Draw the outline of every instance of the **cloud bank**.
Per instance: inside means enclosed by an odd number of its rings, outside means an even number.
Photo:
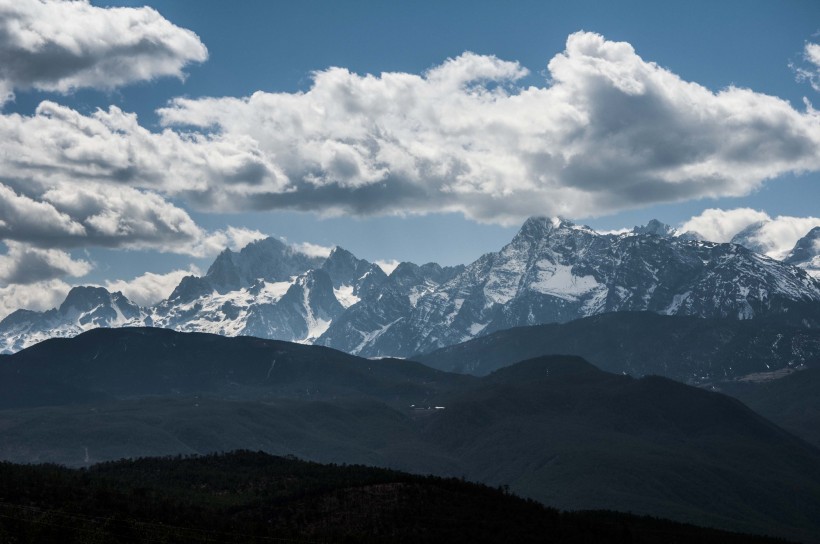
[[[150,80],[163,76],[183,77],[183,67],[192,62],[204,62],[208,57],[207,49],[192,31],[175,26],[152,8],[102,8],[93,6],[86,0],[0,0],[0,104],[13,97],[13,91],[31,89],[64,93],[85,87],[110,89],[134,82]]]
[[[37,311],[47,310],[59,306],[65,298],[71,287],[61,279],[56,279],[32,284],[12,284],[5,286],[0,286],[0,321],[9,314],[21,308]]]
[[[0,132],[8,152],[0,163],[7,185],[41,203],[48,191],[21,187],[97,183],[149,192],[202,210],[219,211],[290,209],[356,215],[457,212],[476,220],[511,224],[533,213],[581,218],[662,202],[748,194],[768,179],[787,173],[820,170],[820,117],[812,110],[800,112],[778,98],[735,87],[714,92],[639,57],[628,43],[608,41],[598,34],[580,32],[569,36],[565,50],[548,62],[549,84],[542,87],[517,87],[527,70],[517,63],[467,52],[421,74],[393,73],[358,75],[337,67],[314,73],[311,89],[297,93],[256,93],[247,98],[176,99],[158,112],[166,129],[154,133],[140,126],[136,116],[113,107],[87,115],[46,101],[32,117],[3,115]]]
[[[715,209],[708,209],[684,223],[678,232],[695,231],[705,239],[716,242],[729,242],[734,241],[761,253],[776,259],[784,259],[794,247],[797,241],[804,236],[813,228],[820,225],[820,218],[809,217],[778,216],[773,218],[763,211],[746,208],[740,208],[731,210]]]
[[[639,57],[628,43],[607,41],[600,35],[580,31],[567,39],[566,50],[548,62],[550,83],[542,87],[517,87],[527,70],[517,63],[467,52],[421,74],[389,73],[362,76],[337,67],[314,73],[311,89],[297,93],[257,93],[247,98],[176,99],[158,112],[166,128],[157,133],[140,126],[137,117],[114,106],[86,115],[52,102],[42,102],[33,116],[0,115],[0,132],[5,152],[0,158],[0,197],[14,226],[6,225],[0,236],[40,243],[166,248],[202,237],[182,206],[216,212],[285,209],[362,215],[457,212],[475,220],[513,224],[534,213],[582,218],[663,202],[748,194],[768,179],[785,173],[820,170],[820,116],[810,109],[801,113],[781,99],[734,87],[714,92]],[[45,220],[31,225],[29,210],[40,210]]]
[[[50,249],[39,249],[12,242],[7,242],[8,250],[6,254],[0,256],[0,285],[9,284],[29,284],[58,278],[66,276],[80,277],[85,275],[92,269],[92,265],[87,261],[74,259],[67,253],[63,251]]]
[[[165,274],[159,274],[147,272],[129,281],[121,280],[109,281],[105,283],[105,288],[112,292],[120,291],[130,300],[142,306],[150,306],[168,297],[185,276],[194,275],[199,276],[203,274],[196,266],[192,266],[187,270],[175,270]]]
[[[212,142],[235,142],[258,152],[242,171],[255,173],[241,185],[225,182],[196,204],[218,208],[227,204],[267,209],[290,208],[336,213],[370,214],[457,211],[476,220],[514,223],[533,213],[583,218],[661,202],[747,194],[767,179],[786,173],[820,169],[820,119],[813,111],[799,112],[782,99],[731,86],[716,93],[641,58],[628,43],[608,41],[598,34],[580,32],[569,36],[565,50],[548,63],[548,86],[520,88],[516,84],[528,71],[517,63],[467,52],[420,75],[400,73],[358,75],[338,67],[314,73],[311,89],[301,93],[257,93],[247,98],[176,99],[159,112],[166,126],[177,130],[216,131]]]

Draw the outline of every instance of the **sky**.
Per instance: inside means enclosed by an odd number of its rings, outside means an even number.
[[[181,0],[127,1],[0,0],[0,317],[17,308],[44,309],[57,305],[72,285],[94,284],[120,290],[143,305],[166,297],[184,275],[203,273],[217,253],[272,234],[304,251],[321,254],[337,244],[370,261],[465,264],[509,241],[526,216],[559,215],[604,231],[627,228],[657,219],[716,241],[726,241],[749,224],[762,221],[772,254],[781,254],[820,220],[820,115],[812,105],[820,102],[820,3],[810,0],[530,2],[250,1]]]

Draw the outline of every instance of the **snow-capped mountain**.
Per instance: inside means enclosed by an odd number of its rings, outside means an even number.
[[[672,237],[677,235],[676,229],[656,219],[651,219],[647,225],[641,226],[635,226],[632,230],[633,234],[653,235],[667,238],[668,237]]]
[[[129,300],[120,292],[111,293],[100,287],[75,287],[69,293],[60,307],[43,312],[36,312],[28,310],[18,310],[9,315],[0,322],[0,353],[12,353],[51,337],[72,337],[87,330],[100,327],[115,327],[144,325],[151,322],[148,313]]]
[[[461,342],[492,331],[523,325],[566,321],[603,312],[626,310],[648,310],[663,314],[746,319],[787,310],[794,302],[820,302],[820,284],[803,271],[732,244],[720,244],[670,237],[670,229],[655,225],[650,226],[651,235],[639,229],[622,235],[604,235],[561,219],[530,218],[508,246],[496,253],[486,254],[452,278],[411,300],[396,290],[361,302],[329,327],[318,343],[368,356],[406,356]]]
[[[734,244],[720,244],[694,240],[657,221],[622,234],[602,234],[562,219],[530,218],[511,242],[498,252],[486,254],[468,266],[447,267],[401,263],[389,276],[378,266],[337,247],[325,258],[310,257],[273,238],[257,241],[236,252],[224,250],[203,277],[186,276],[169,297],[151,308],[140,308],[120,294],[92,287],[74,288],[60,308],[45,312],[17,311],[0,322],[0,351],[12,352],[52,336],[72,336],[89,328],[145,325],[234,336],[247,335],[324,345],[366,356],[409,356],[513,326],[566,321],[599,313],[624,310],[646,310],[659,313],[744,319],[787,312],[799,304],[820,304],[820,283],[800,268],[776,261]],[[796,264],[814,262],[804,258],[816,249],[817,232],[792,252]]]
[[[794,247],[789,253],[784,260],[785,263],[803,268],[810,274],[817,278],[820,278],[820,227],[815,227],[802,238],[798,240]]]
[[[155,306],[151,311],[152,325],[184,331],[208,332],[230,336],[247,335],[309,343],[318,338],[345,309],[358,301],[360,293],[374,288],[386,277],[380,268],[356,257],[344,249],[335,248],[327,258],[308,257],[272,237],[248,245],[237,253],[225,249],[217,258],[204,277],[185,277],[168,299]]]

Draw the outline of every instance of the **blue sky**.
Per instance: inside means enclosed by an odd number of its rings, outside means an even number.
[[[511,96],[528,87],[550,88],[548,62],[568,49],[568,37],[580,31],[599,34],[607,43],[627,42],[643,61],[715,93],[733,86],[786,100],[799,116],[789,131],[816,131],[803,99],[820,103],[810,77],[798,82],[795,69],[817,70],[806,58],[806,44],[820,41],[820,3],[815,1],[625,2],[374,2],[147,1],[174,28],[194,33],[201,46],[192,38],[170,53],[176,63],[169,68],[155,59],[146,73],[116,71],[107,84],[86,74],[64,89],[52,80],[31,80],[19,75],[6,76],[15,98],[3,106],[2,114],[32,117],[44,99],[88,118],[112,105],[127,113],[136,113],[141,129],[157,135],[164,130],[208,136],[215,128],[197,124],[208,111],[195,110],[200,98],[244,98],[256,93],[301,93],[314,88],[313,72],[340,66],[359,76],[395,72],[420,76],[467,51],[516,64],[494,70],[528,70],[527,74],[499,78]],[[293,199],[303,211],[292,211],[277,203],[261,205],[262,198],[245,196],[226,205],[234,193],[227,193],[219,203],[207,202],[209,197],[151,182],[133,186],[139,194],[154,193],[191,218],[187,227],[211,233],[234,227],[324,246],[339,244],[364,258],[452,264],[468,262],[508,241],[517,229],[517,221],[541,207],[532,197],[521,198],[528,206],[517,207],[514,200],[498,205],[504,182],[492,177],[481,188],[492,187],[494,198],[476,197],[476,204],[425,186],[425,197],[370,206],[351,217],[359,193],[349,190],[339,217],[325,217],[330,208],[310,195]],[[747,179],[762,178],[744,185],[747,170],[729,173],[715,194],[745,193],[741,196],[709,196],[710,189],[687,189],[652,199],[652,174],[647,174],[646,184],[601,193],[600,201],[585,207],[582,200],[566,207],[592,228],[613,229],[642,224],[654,217],[678,226],[707,208],[754,208],[772,216],[820,216],[820,179],[813,156],[818,152],[794,140],[801,151],[786,150],[772,160],[787,160],[794,154],[796,167],[764,168],[750,159]],[[133,242],[103,237],[74,240],[6,235],[4,241],[16,244],[18,256],[31,247],[57,252],[49,255],[54,280],[67,285],[129,281],[146,272],[163,274],[192,267],[206,269],[219,238],[211,238],[208,250],[181,252],[164,239]],[[256,113],[225,106],[224,133],[255,134],[253,124],[228,127],[233,118]],[[544,213],[551,213],[574,182],[562,180],[560,192],[542,193]],[[28,183],[52,184],[25,172],[5,183],[22,196]],[[180,96],[196,102],[170,112],[184,123],[156,113]],[[139,8],[147,3],[92,1],[91,6]],[[14,295],[33,306],[48,304],[18,287]],[[328,175],[296,164],[285,174]],[[401,190],[415,191],[416,186],[399,178]],[[771,140],[783,137],[773,121]],[[582,151],[595,154],[598,149],[593,141]],[[757,130],[754,119],[740,129]],[[236,244],[250,234],[225,239]],[[18,274],[4,284],[23,283]],[[9,145],[0,155],[17,153]],[[73,23],[82,33],[83,20]],[[432,200],[451,199],[439,205]]]

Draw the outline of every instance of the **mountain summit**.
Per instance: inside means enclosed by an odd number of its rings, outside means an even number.
[[[331,325],[317,343],[368,356],[409,356],[464,341],[494,331],[517,326],[567,321],[604,312],[623,311],[650,311],[663,314],[746,319],[788,311],[795,304],[820,301],[820,284],[801,270],[757,254],[742,247],[669,237],[670,230],[659,222],[623,235],[604,235],[561,218],[529,218],[510,243],[496,253],[486,254],[450,279],[411,300],[406,300],[394,289],[389,296],[363,301],[355,308],[355,323],[346,316]]]
[[[460,342],[498,330],[517,326],[567,321],[604,312],[649,311],[662,314],[747,319],[788,312],[803,304],[820,302],[820,283],[800,268],[776,261],[734,244],[720,244],[673,236],[675,230],[657,220],[624,234],[602,234],[563,218],[531,217],[502,250],[484,255],[467,266],[447,267],[401,263],[388,277],[380,267],[336,246],[327,258],[308,256],[272,237],[254,242],[237,252],[227,249],[218,255],[204,277],[186,276],[168,298],[151,308],[139,308],[120,294],[100,288],[76,288],[60,308],[44,312],[17,311],[0,322],[0,351],[12,352],[51,336],[72,336],[90,328],[147,325],[194,332],[210,332],[229,336],[246,335],[318,344],[365,356],[409,356]],[[810,269],[818,236],[817,228],[797,245],[789,261]]]
[[[798,240],[794,247],[789,253],[784,260],[785,263],[794,265],[805,269],[813,276],[820,278],[820,227],[815,227],[802,238]]]

